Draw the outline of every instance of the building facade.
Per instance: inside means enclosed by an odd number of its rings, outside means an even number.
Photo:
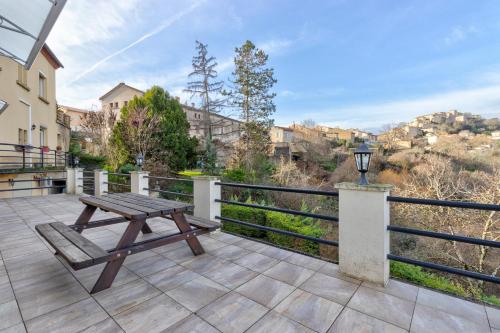
[[[0,99],[7,102],[8,106],[0,115],[0,142],[41,147],[47,147],[54,150],[58,147],[67,151],[69,143],[69,133],[64,122],[64,117],[58,119],[56,96],[56,69],[64,67],[48,47],[44,45],[34,62],[30,70],[25,70],[23,66],[8,58],[0,56]]]
[[[121,82],[105,94],[99,98],[101,105],[101,110],[112,110],[117,116],[117,121],[120,116],[120,109],[125,106],[135,97],[139,97],[144,95],[144,91],[138,89]]]

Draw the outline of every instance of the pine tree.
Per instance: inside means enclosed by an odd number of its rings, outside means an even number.
[[[219,112],[223,102],[219,97],[223,86],[223,81],[217,81],[217,72],[215,68],[217,65],[216,58],[212,56],[208,56],[207,44],[196,41],[196,45],[197,55],[193,56],[192,63],[193,70],[188,77],[193,80],[188,82],[188,86],[185,91],[191,93],[192,97],[196,96],[200,98],[203,112],[203,122],[202,129],[204,134],[205,152],[204,157],[205,169],[211,173],[215,173],[216,161],[216,150],[213,143],[211,114]]]
[[[230,105],[239,111],[240,117],[244,122],[243,148],[241,151],[244,156],[240,156],[240,159],[244,159],[247,165],[252,164],[251,161],[257,154],[267,154],[270,142],[269,135],[269,131],[274,122],[270,117],[274,113],[276,108],[272,99],[277,95],[270,91],[273,86],[277,81],[274,77],[274,69],[267,67],[268,56],[264,51],[259,49],[250,41],[246,41],[241,47],[235,49],[236,54],[234,59],[235,69],[232,75],[231,83],[233,84],[233,90],[223,93],[229,97]]]

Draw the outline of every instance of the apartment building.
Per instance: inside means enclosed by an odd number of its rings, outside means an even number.
[[[30,70],[26,70],[23,66],[7,57],[0,56],[0,99],[9,104],[0,115],[0,142],[41,147],[67,149],[69,144],[69,132],[63,116],[58,118],[56,98],[56,70],[63,66],[48,46],[44,45],[35,60]]]
[[[144,91],[133,87],[122,82],[121,82],[99,98],[101,102],[101,110],[111,110],[116,113],[118,121],[120,114],[120,109],[125,106],[135,97],[139,97],[144,95]]]

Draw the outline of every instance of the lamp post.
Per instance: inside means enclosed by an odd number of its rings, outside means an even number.
[[[354,155],[357,169],[361,174],[359,181],[360,186],[361,185],[369,185],[368,181],[366,177],[366,172],[368,171],[370,163],[372,153],[369,148],[365,143],[363,143],[354,151]]]
[[[79,158],[78,156],[74,156],[73,163],[75,165],[73,165],[75,168],[78,167],[79,163]]]
[[[140,172],[142,170],[142,166],[144,162],[144,157],[142,153],[138,153],[140,154],[137,154],[136,159],[136,165],[138,168]]]

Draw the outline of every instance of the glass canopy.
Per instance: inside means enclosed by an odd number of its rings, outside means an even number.
[[[24,65],[26,69],[30,68],[38,53],[44,44],[47,37],[55,22],[67,0],[0,0],[0,54],[10,58]]]

